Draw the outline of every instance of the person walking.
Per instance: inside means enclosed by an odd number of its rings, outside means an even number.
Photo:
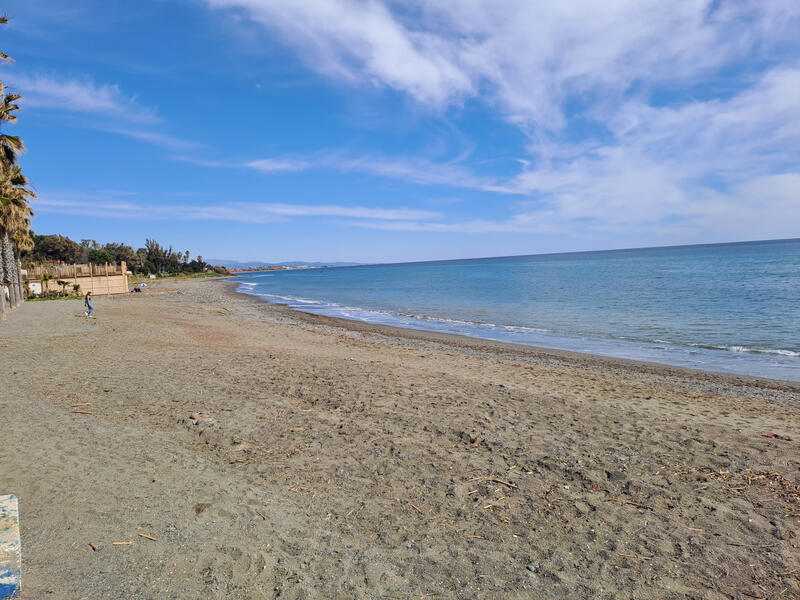
[[[85,306],[87,310],[86,309],[85,316],[87,317],[91,317],[91,314],[93,310],[93,307],[91,301],[91,296],[92,292],[88,291],[85,296]]]

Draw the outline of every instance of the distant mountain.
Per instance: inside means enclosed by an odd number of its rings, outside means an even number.
[[[346,262],[311,262],[301,261],[279,262],[277,263],[273,262],[251,261],[246,262],[222,259],[203,259],[208,263],[214,265],[223,266],[229,268],[239,268],[243,269],[264,268],[272,266],[283,266],[287,267],[308,266],[320,267],[325,266],[339,267],[344,266],[355,266],[362,263]]]

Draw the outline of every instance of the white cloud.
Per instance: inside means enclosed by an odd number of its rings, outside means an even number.
[[[64,117],[80,117],[71,122],[82,127],[108,132],[173,150],[188,150],[199,146],[194,143],[180,139],[165,132],[164,122],[154,109],[139,105],[136,96],[125,95],[116,84],[99,84],[88,78],[76,79],[61,78],[38,74],[34,75],[12,74],[8,79],[11,86],[24,97],[21,103],[24,108],[43,110]]]
[[[453,61],[452,48],[437,35],[422,31],[410,31],[382,3],[353,0],[305,0],[301,2],[290,0],[267,1],[263,0],[208,0],[210,5],[217,8],[241,9],[255,22],[271,31],[277,31],[290,43],[300,48],[310,64],[316,69],[330,75],[347,79],[372,79],[376,82],[409,93],[418,101],[437,106],[445,105],[454,95],[472,93],[472,83],[467,74]]]
[[[459,161],[439,163],[413,158],[318,156],[301,159],[297,168],[327,167],[346,172],[362,172],[428,185],[442,185],[526,196],[528,200],[509,205],[507,218],[483,220],[360,220],[353,225],[398,230],[487,233],[604,232],[610,240],[632,235],[674,236],[674,242],[731,237],[777,237],[796,235],[800,209],[796,177],[800,139],[800,4],[792,0],[753,3],[700,0],[666,3],[660,0],[581,0],[545,3],[526,0],[463,0],[455,3],[429,0],[205,0],[209,6],[236,14],[297,50],[309,67],[333,78],[394,89],[439,112],[473,98],[523,131],[528,145],[519,155],[520,173],[508,178],[476,176]]]
[[[10,76],[10,83],[23,95],[26,107],[46,109],[63,113],[83,113],[98,117],[111,117],[134,123],[155,123],[160,121],[155,110],[140,106],[134,96],[125,96],[116,84],[98,84],[87,78],[81,79],[58,78],[47,75],[25,75],[19,74]]]
[[[196,218],[219,219],[252,222],[267,221],[290,217],[342,217],[366,219],[387,220],[425,219],[440,217],[439,213],[403,208],[393,208],[387,209],[358,206],[318,205],[306,205],[275,203],[229,203],[231,204],[201,207],[192,207]]]
[[[746,89],[727,99],[688,103],[674,107],[653,107],[641,101],[629,101],[606,115],[611,135],[607,144],[554,141],[529,146],[534,159],[522,161],[522,172],[509,179],[478,177],[457,164],[384,157],[345,157],[333,154],[294,159],[272,159],[266,164],[299,169],[329,167],[345,172],[363,172],[429,185],[442,185],[516,194],[529,199],[514,204],[507,219],[417,223],[412,220],[353,223],[361,227],[400,230],[476,233],[566,233],[575,229],[624,235],[634,228],[661,236],[666,232],[693,240],[698,231],[725,237],[718,224],[725,223],[732,236],[743,233],[734,223],[759,222],[757,229],[744,225],[754,236],[777,237],[793,234],[787,224],[800,220],[800,190],[789,202],[792,174],[800,154],[800,69],[781,68],[770,71]],[[752,188],[763,191],[756,215],[752,205]],[[781,182],[782,195],[776,196],[766,183]],[[727,217],[719,216],[723,206]]]
[[[437,162],[418,158],[383,156],[376,154],[356,156],[331,151],[329,152],[317,152],[302,156],[271,157],[245,161],[200,159],[187,155],[174,156],[172,159],[212,168],[247,168],[266,174],[298,172],[315,169],[329,169],[345,173],[361,173],[426,185],[439,185],[509,194],[520,193],[517,189],[507,186],[499,178],[476,175],[456,162]]]
[[[281,158],[267,158],[245,162],[244,166],[258,171],[264,173],[268,173],[292,171],[300,171],[304,170],[310,166],[308,162],[304,160]]]
[[[426,185],[442,185],[501,193],[513,193],[515,191],[503,186],[496,178],[478,176],[455,162],[437,162],[416,158],[373,156],[351,157],[331,156],[318,160],[318,166],[332,168],[345,172],[359,172]]]
[[[121,135],[158,146],[173,150],[188,150],[198,148],[199,144],[178,138],[169,134],[156,131],[141,129],[118,128],[110,127],[104,131]]]
[[[713,204],[724,202],[732,218],[744,221],[748,217],[741,191],[751,182],[766,180],[797,168],[797,157],[800,153],[800,69],[777,69],[767,73],[751,87],[724,101],[693,102],[676,107],[653,107],[640,102],[629,102],[608,116],[613,136],[609,143],[576,150],[568,143],[549,143],[543,149],[538,160],[507,184],[511,187],[535,197],[529,206],[544,205],[554,208],[562,218],[601,221],[604,226],[623,228],[636,224],[655,227],[671,219],[679,218],[698,227],[709,227],[710,221],[702,216],[714,212]],[[785,233],[785,218],[800,215],[800,202],[779,209],[765,198],[760,220]],[[535,154],[539,149],[533,144],[531,148]]]
[[[237,11],[270,33],[276,33],[302,54],[311,68],[341,79],[367,81],[405,92],[418,101],[436,108],[477,94],[497,106],[508,119],[523,125],[551,129],[565,124],[564,101],[572,95],[603,94],[603,102],[614,102],[636,82],[650,86],[698,79],[752,51],[796,39],[800,5],[790,0],[750,3],[695,1],[665,3],[660,0],[617,0],[599,3],[592,0],[547,3],[524,0],[403,1],[317,0],[205,0],[212,7]]]
[[[164,204],[153,206],[131,201],[119,201],[120,192],[102,193],[51,192],[40,194],[37,203],[37,212],[132,220],[153,219],[230,221],[248,223],[261,223],[296,218],[313,218],[326,217],[400,221],[438,218],[442,215],[436,212],[403,208],[379,208],[358,206],[289,204],[285,203],[253,203],[231,202],[201,205]]]

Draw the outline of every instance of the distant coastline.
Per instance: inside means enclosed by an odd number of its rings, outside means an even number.
[[[271,265],[264,267],[260,266],[256,267],[228,267],[228,271],[232,273],[260,272],[277,271],[299,270],[304,269],[310,269],[325,268],[325,266],[307,266],[303,265],[299,266],[289,266]]]
[[[309,261],[285,261],[279,262],[257,261],[240,261],[224,259],[208,259],[213,264],[223,266],[230,270],[247,271],[277,270],[280,268],[298,268],[303,267],[307,268],[314,267],[322,268],[352,266],[358,266],[365,263],[332,261],[331,262]]]

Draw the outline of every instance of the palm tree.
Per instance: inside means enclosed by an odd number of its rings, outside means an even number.
[[[4,284],[5,280],[5,273],[4,262],[2,252],[0,252],[0,320],[5,320],[8,310]]]
[[[0,229],[0,244],[2,244],[2,260],[4,264],[4,282],[9,288],[9,293],[12,309],[23,301],[20,253],[34,248],[30,229],[30,219],[33,214],[28,200],[36,196],[27,186],[27,179],[18,165],[9,169],[0,161]]]
[[[33,242],[30,230],[30,219],[33,214],[28,201],[36,196],[28,187],[28,182],[17,163],[18,156],[25,150],[21,138],[0,132],[0,287],[8,285],[11,308],[18,306],[23,300],[20,253],[33,247]],[[16,113],[19,109],[17,102],[20,98],[19,94],[7,92],[4,84],[0,81],[0,126],[4,123],[12,123],[17,120]],[[0,294],[0,318],[5,318],[6,309],[5,292]],[[0,61],[11,61],[8,56],[0,51]],[[4,14],[0,19],[0,25],[8,23],[8,19]]]
[[[2,241],[5,236],[3,231],[3,234],[0,238],[0,319],[5,320],[7,311],[8,311],[4,284],[6,280],[5,267],[5,263],[2,250]],[[9,61],[12,59],[4,53],[0,52],[0,61]],[[7,24],[8,20],[6,16],[2,15],[0,18],[0,24]],[[7,202],[0,198],[0,206],[3,206]],[[8,105],[4,105],[4,109],[9,109]]]
[[[12,59],[4,53],[0,52],[0,60],[8,62],[12,61],[14,59]],[[1,15],[0,18],[0,25],[3,25],[8,23],[8,19],[6,15]]]
[[[24,144],[19,137],[0,133],[0,161],[8,165],[12,165],[16,164],[17,158],[25,149]],[[16,102],[22,97],[18,94],[14,93],[7,93],[4,84],[0,81],[0,123],[6,122],[11,123],[16,122],[17,116],[13,113],[19,109],[19,105]]]

